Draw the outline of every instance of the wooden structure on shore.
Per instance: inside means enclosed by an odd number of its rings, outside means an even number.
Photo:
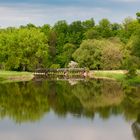
[[[36,72],[35,70],[34,75],[45,75],[46,76],[51,75],[66,76],[73,76],[80,75],[78,76],[82,75],[80,76],[86,76],[87,74],[87,72],[85,68],[66,68],[52,69],[45,69],[39,68],[41,69],[36,69]]]

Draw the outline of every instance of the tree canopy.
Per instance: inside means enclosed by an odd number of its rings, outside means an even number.
[[[35,25],[30,23],[25,26],[21,26],[17,28],[11,27],[0,29],[0,69],[9,70],[28,71],[32,71],[38,68],[61,67],[68,67],[68,64],[72,61],[76,61],[80,67],[88,67],[91,69],[127,69],[129,60],[136,58],[135,60],[140,58],[140,14],[139,11],[136,15],[136,20],[129,17],[125,19],[122,23],[112,23],[107,19],[102,19],[97,25],[93,18],[82,21],[78,20],[71,23],[67,23],[67,21],[63,20],[57,22],[52,26],[48,24],[43,25],[39,27]]]

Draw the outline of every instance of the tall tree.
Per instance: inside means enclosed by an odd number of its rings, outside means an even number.
[[[122,67],[123,55],[123,50],[122,52],[123,47],[121,46],[123,46],[121,42],[118,39],[114,38],[109,40],[104,40],[105,42],[103,47],[102,45],[102,50],[101,61],[102,69],[107,70],[113,70],[113,69],[115,70],[120,69],[121,65]]]
[[[57,36],[54,30],[51,30],[49,33],[48,37],[49,51],[49,60],[50,64],[48,65],[55,63],[56,57],[56,48],[57,40]]]
[[[110,21],[107,19],[103,19],[99,22],[98,29],[98,30],[103,38],[108,38],[112,36],[112,27]]]
[[[72,22],[69,26],[68,33],[67,39],[68,37],[68,43],[71,43],[79,46],[81,43],[84,36],[83,33],[84,33],[84,29],[82,25],[82,22],[80,21],[76,21]]]
[[[23,28],[21,29],[16,29],[9,32],[9,30],[1,34],[0,43],[0,47],[2,51],[2,57],[4,58],[1,63],[5,63],[4,64],[5,69],[12,70],[26,70],[31,71],[38,67],[43,67],[46,65],[48,56],[48,47],[45,35],[42,33],[41,33],[39,29],[34,28],[28,29],[30,28]]]
[[[81,67],[87,67],[91,69],[100,69],[101,49],[102,43],[98,40],[87,40],[83,41],[79,48],[74,52],[73,56],[74,60],[78,62]]]
[[[91,18],[91,19],[83,21],[82,24],[84,29],[87,30],[88,30],[94,27],[95,26],[95,22],[93,18]]]
[[[140,23],[140,12],[138,12],[136,13],[137,19]]]

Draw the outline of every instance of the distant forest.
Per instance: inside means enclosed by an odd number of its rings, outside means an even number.
[[[93,18],[83,21],[75,21],[70,24],[68,24],[65,20],[59,21],[53,26],[46,24],[40,27],[38,27],[32,24],[28,24],[25,26],[21,26],[17,28],[13,27],[9,27],[4,29],[0,28],[0,69],[6,70],[27,71],[33,71],[37,68],[57,68],[68,67],[69,63],[73,61],[77,63],[79,67],[86,67],[90,69],[101,70],[105,70],[132,69],[136,69],[140,68],[140,13],[136,13],[137,18],[133,19],[129,17],[125,19],[122,24],[116,23],[112,23],[107,19],[103,19],[96,25]]]

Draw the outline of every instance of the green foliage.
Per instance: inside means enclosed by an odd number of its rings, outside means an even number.
[[[54,25],[53,29],[56,35],[57,40],[56,45],[56,53],[58,54],[62,52],[63,51],[63,47],[67,41],[68,26],[67,22],[62,20],[63,21],[59,21]]]
[[[140,23],[140,12],[138,12],[136,13],[137,19]]]
[[[84,27],[82,26],[82,22],[80,21],[75,21],[69,25],[68,34],[68,42],[74,44],[80,45],[84,36],[83,35],[84,31]]]
[[[69,62],[72,60],[72,55],[76,49],[76,46],[72,44],[69,43],[65,44],[63,48],[63,51],[60,56],[59,54],[57,57],[57,62],[63,67],[67,67]]]
[[[92,28],[86,31],[84,35],[86,39],[96,39],[100,38],[100,33],[98,32],[96,27]]]
[[[113,71],[95,71],[94,70],[93,75],[100,78],[105,78],[114,79],[118,81],[123,81],[126,77],[124,73],[125,72]]]
[[[29,72],[21,72],[17,71],[19,72],[15,71],[1,71],[0,69],[0,82],[4,83],[13,82],[28,81],[32,79],[33,79],[34,76],[33,73]]]
[[[55,69],[61,68],[60,67],[60,65],[58,64],[52,64],[50,67],[50,68]]]
[[[132,52],[132,54],[138,57],[140,57],[140,50],[139,52],[140,48],[140,30],[139,28],[135,34],[134,34],[130,40],[131,42]],[[140,27],[140,26],[139,25],[139,27]],[[131,40],[132,40],[133,41],[131,41]]]
[[[75,60],[79,63],[81,67],[89,67],[91,69],[118,69],[120,68],[123,57],[123,55],[121,51],[122,47],[122,46],[121,42],[116,40],[117,39],[111,39],[109,40],[104,39],[100,40],[86,40],[81,44],[80,48],[79,48],[74,52],[73,56]]]
[[[136,76],[137,74],[136,73],[136,69],[137,71],[139,61],[137,57],[133,56],[129,56],[126,60],[126,67],[128,71],[127,76],[128,78],[132,78]]]
[[[99,69],[100,67],[100,60],[101,52],[101,48],[103,44],[103,42],[98,40],[85,40],[80,46],[80,48],[79,48],[74,52],[73,57],[79,64],[82,67],[89,67],[91,69]]]
[[[57,37],[56,32],[53,30],[51,30],[48,35],[48,43],[49,47],[48,51],[49,55],[49,60],[50,64],[53,64],[55,61],[56,53],[56,49]]]
[[[115,36],[119,36],[117,35],[121,32],[122,28],[121,24],[115,23],[114,23],[111,25],[112,27],[111,26],[112,30],[112,35]]]
[[[43,60],[47,60],[48,54],[48,49],[47,40],[44,34],[39,31],[41,30],[34,28],[29,29],[25,28],[21,28],[23,29],[15,29],[11,31],[1,32],[0,37],[1,59],[0,60],[3,65],[4,68],[8,70],[21,70],[25,71],[26,70],[31,71],[38,67],[42,67],[45,66],[46,62]]]
[[[127,61],[127,66],[129,71],[128,76],[128,77],[132,77],[136,76],[136,71],[138,67],[139,69],[140,65],[139,63],[140,57],[140,50],[139,52],[140,48],[140,29],[139,29],[134,33],[136,34],[133,34],[128,43],[128,46],[130,50],[130,54]]]
[[[51,30],[51,28],[49,24],[48,24],[43,25],[41,28],[41,30],[48,38]]]
[[[94,27],[95,26],[95,22],[93,18],[90,19],[82,22],[82,24],[85,30],[88,30]]]
[[[137,21],[129,17],[125,19],[122,25],[122,29],[119,31],[118,35],[123,42],[127,44],[131,36],[139,29],[139,25]]]
[[[87,67],[91,69],[128,69],[128,62],[130,57],[134,57],[138,60],[140,57],[140,34],[139,12],[135,14],[137,15],[137,20],[127,17],[122,24],[115,23],[111,23],[108,19],[103,19],[96,25],[93,18],[82,21],[78,20],[73,22],[69,24],[64,20],[59,21],[54,24],[54,26],[50,26],[49,24],[46,24],[41,27],[38,27],[30,23],[25,26],[21,26],[18,28],[9,27],[5,29],[0,29],[0,69],[8,70],[27,71],[33,71],[37,68],[43,68],[50,67],[54,64],[58,64],[62,67],[67,67],[71,61],[75,60],[79,63],[81,67]],[[137,63],[137,68],[140,68],[140,64]]]
[[[121,65],[122,65],[123,57],[122,46],[123,46],[121,42],[119,40],[115,39],[112,39],[105,41],[104,46],[102,46],[102,54],[101,59],[102,69],[107,70],[115,70],[120,69]]]
[[[99,23],[98,27],[98,31],[99,31],[101,36],[104,38],[108,38],[112,36],[112,29],[110,21],[107,19],[102,19]]]

